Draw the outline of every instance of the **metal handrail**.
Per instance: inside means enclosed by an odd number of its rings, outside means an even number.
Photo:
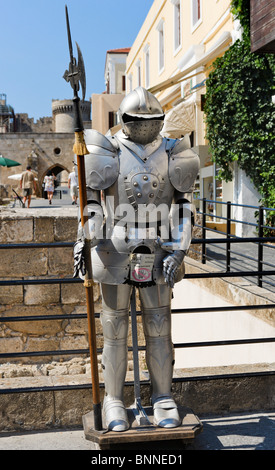
[[[272,283],[263,278],[263,276],[274,275],[272,270],[263,274],[263,265],[265,264],[263,258],[264,253],[262,248],[274,248],[275,246],[269,245],[266,243],[271,242],[275,243],[275,237],[271,236],[267,237],[264,236],[264,229],[274,230],[274,227],[268,226],[264,223],[264,213],[268,211],[275,211],[275,209],[262,206],[253,206],[235,203],[229,201],[225,202],[221,201],[197,198],[196,201],[202,202],[202,211],[197,212],[202,215],[202,222],[201,226],[202,232],[202,238],[206,240],[202,244],[201,261],[204,265],[209,258],[206,253],[206,244],[209,243],[209,239],[206,239],[206,232],[207,230],[221,234],[225,233],[209,227],[207,227],[207,222],[206,217],[209,216],[213,218],[225,220],[226,222],[226,238],[219,241],[217,240],[213,243],[226,243],[226,271],[230,272],[232,267],[231,264],[231,257],[232,251],[230,248],[232,243],[244,243],[246,242],[257,243],[258,249],[258,257],[253,260],[258,263],[258,271],[253,272],[258,273],[257,286],[262,287],[264,281],[270,286],[275,287],[275,284]],[[258,211],[258,222],[257,224],[232,218],[231,213],[232,206],[237,206],[255,209]],[[258,237],[243,238],[239,238],[232,234],[231,233],[231,222],[240,223],[246,225],[253,226],[258,228]],[[226,217],[208,213],[206,209],[206,202],[213,204],[221,204],[226,206]],[[210,259],[215,262],[215,257]],[[275,264],[274,266],[269,263],[270,266],[275,268]]]
[[[172,309],[171,314],[185,314],[217,312],[233,312],[237,310],[256,310],[275,308],[274,302],[269,304],[238,306],[203,307],[192,308],[188,309]],[[188,343],[175,343],[173,348],[183,348],[213,346],[239,344],[275,342],[275,337],[264,338],[258,338],[229,340],[207,341]],[[9,358],[30,357],[53,356],[78,355],[89,354],[89,349],[74,349],[70,350],[38,351],[26,352],[4,353],[0,353],[0,360]],[[4,316],[0,318],[0,322],[33,321],[46,321],[70,319],[82,319],[87,318],[87,314],[58,315],[40,315],[12,317]],[[145,350],[145,346],[139,346],[140,351]],[[102,353],[102,348],[97,348],[97,353]],[[99,318],[100,313],[95,313],[96,318]],[[136,314],[141,315],[140,310]],[[131,346],[127,350],[132,351]]]
[[[275,242],[275,237],[263,237],[263,228],[275,228],[263,225],[263,210],[271,211],[275,209],[209,200],[203,199],[203,205],[208,202],[227,205],[227,217],[223,217],[227,222],[227,232],[225,238],[205,238],[206,230],[210,230],[219,233],[225,233],[206,228],[206,211],[201,212],[204,220],[202,226],[197,226],[202,228],[203,238],[192,238],[192,245],[202,245],[202,263],[206,263],[206,254],[205,249],[206,245],[226,244],[226,252],[227,260],[226,271],[195,273],[185,273],[185,279],[190,279],[238,277],[249,277],[258,276],[260,286],[263,281],[263,276],[275,275],[275,270],[263,270],[261,266],[265,264],[273,268],[275,265],[263,261],[262,246],[274,247],[266,245],[267,242]],[[249,224],[259,227],[259,237],[238,237],[230,233],[230,223],[237,220],[230,217],[230,209],[232,205],[245,207],[259,210],[260,216],[259,224]],[[259,245],[258,260],[258,269],[253,271],[230,271],[230,254],[234,252],[230,249],[230,245],[237,243],[255,243]],[[175,343],[174,348],[182,348],[203,347],[275,342],[275,338],[258,338],[229,340],[207,341],[188,343]],[[220,312],[233,312],[239,310],[254,310],[274,308],[275,304],[252,305],[191,308],[192,309],[172,309],[172,314]],[[89,354],[89,349],[75,349],[71,350],[17,352],[0,354],[0,359],[24,357],[79,355]],[[0,286],[51,284],[83,283],[82,279],[71,278],[12,279],[0,281]],[[48,321],[70,319],[82,319],[87,318],[87,314],[56,315],[41,315],[10,317],[2,314],[0,322],[31,321]],[[73,247],[74,242],[54,242],[52,243],[34,243],[0,244],[0,249],[49,248],[55,247],[60,248]],[[79,388],[91,388],[92,384],[36,387],[26,387],[15,389],[0,389],[0,394],[42,390],[65,390]],[[213,376],[207,376],[180,378],[174,378],[172,382],[191,380],[202,380],[241,376],[258,375],[275,375],[275,371],[263,371],[252,373],[232,373]],[[145,346],[140,346],[139,351],[145,350]],[[98,353],[102,353],[102,348],[98,348]],[[150,382],[145,380],[140,382],[146,384]],[[99,318],[99,312],[94,315]],[[126,382],[126,385],[131,385],[131,382]],[[213,214],[208,214],[213,218]],[[239,222],[247,224],[245,221]]]

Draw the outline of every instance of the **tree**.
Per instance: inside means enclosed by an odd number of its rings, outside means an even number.
[[[274,88],[275,57],[270,54],[259,55],[251,52],[250,47],[250,0],[232,0],[231,5],[231,10],[235,17],[240,20],[243,31],[242,40],[237,40],[225,53],[223,57],[216,59],[206,84],[205,120],[207,125],[206,137],[209,142],[212,159],[220,170],[218,178],[229,181],[233,178],[232,170],[234,161],[238,162],[239,167],[243,169],[256,188],[262,196],[261,203],[267,207],[275,207],[275,185],[274,181],[275,165],[274,145],[275,135],[275,113],[272,97],[275,93]],[[269,223],[275,224],[275,212],[269,212],[270,216]]]

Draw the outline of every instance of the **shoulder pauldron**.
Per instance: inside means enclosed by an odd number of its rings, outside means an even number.
[[[103,190],[109,187],[117,180],[119,172],[119,167],[118,150],[107,137],[97,131],[92,129],[89,129],[84,131],[85,142],[88,150],[90,153],[85,156],[85,163],[86,183],[89,188],[96,190]]]
[[[200,167],[200,162],[199,157],[187,144],[186,139],[182,139],[177,142],[172,148],[169,153],[169,178],[171,183],[175,189],[181,192],[189,192],[192,188],[198,174]]]

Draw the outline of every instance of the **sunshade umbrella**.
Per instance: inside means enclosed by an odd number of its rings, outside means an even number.
[[[8,176],[8,180],[9,179],[17,180],[17,181],[21,180],[22,173],[17,173],[19,174],[15,174]]]
[[[17,173],[19,174],[15,174],[8,176],[8,180],[9,179],[17,180],[17,181],[21,180],[22,173]],[[38,180],[35,176],[35,180],[37,181]]]
[[[4,157],[1,154],[0,157],[0,166],[10,167],[17,166],[21,165],[22,164],[18,162]]]
[[[4,157],[1,154],[0,156],[0,167],[12,167],[21,165],[22,164],[18,162]],[[1,183],[1,178],[0,181]]]

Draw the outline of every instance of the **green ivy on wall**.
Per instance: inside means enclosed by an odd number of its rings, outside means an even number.
[[[267,207],[275,207],[275,185],[274,181],[275,167],[275,153],[274,149],[275,133],[275,106],[272,101],[272,97],[275,93],[275,56],[270,54],[259,54],[251,53],[250,48],[249,0],[232,0],[231,5],[231,10],[235,17],[240,20],[243,30],[242,40],[237,40],[225,53],[223,57],[216,59],[206,84],[205,119],[207,126],[206,137],[209,142],[212,159],[220,170],[218,177],[227,181],[232,180],[233,163],[237,162],[251,180],[256,188],[262,196],[261,203]],[[271,211],[269,223],[275,224],[275,213]]]

